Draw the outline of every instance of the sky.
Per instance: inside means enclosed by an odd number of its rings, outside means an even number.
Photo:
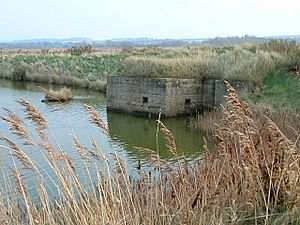
[[[97,40],[102,40],[116,38],[135,38],[139,37],[160,38],[201,38],[252,35],[259,36],[300,35],[300,0],[24,0],[0,0],[0,41],[6,41],[39,38],[59,38],[82,37],[91,38]]]

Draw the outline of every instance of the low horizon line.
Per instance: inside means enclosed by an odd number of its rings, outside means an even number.
[[[81,39],[86,39],[92,41],[105,41],[121,39],[140,39],[161,40],[169,40],[167,39],[174,40],[202,40],[218,38],[222,38],[239,37],[239,38],[246,37],[266,38],[279,37],[291,37],[293,36],[300,37],[300,34],[277,35],[273,35],[259,36],[248,34],[244,34],[246,35],[238,35],[224,36],[204,37],[194,37],[176,38],[166,37],[162,38],[148,37],[147,36],[141,37],[118,37],[103,39],[97,39],[86,37],[77,36],[65,37],[45,38],[28,38],[22,39],[4,40],[0,40],[0,42],[14,42],[29,41],[50,40],[62,40]]]

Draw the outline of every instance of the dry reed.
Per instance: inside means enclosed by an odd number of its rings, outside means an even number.
[[[95,124],[101,129],[104,134],[109,136],[109,131],[105,124],[98,113],[94,108],[90,106],[85,104],[86,105],[84,105],[86,109],[90,114],[90,121]]]
[[[45,94],[45,99],[42,101],[49,102],[62,102],[67,101],[73,99],[73,97],[71,89],[65,87],[57,91],[51,90],[53,89],[48,90],[43,88],[41,88]]]
[[[46,139],[45,131],[48,127],[47,123],[45,119],[40,112],[37,111],[37,109],[25,100],[23,99],[16,100],[20,105],[24,107],[26,112],[28,116],[27,119],[29,119],[36,124],[36,129],[42,139]]]
[[[7,213],[3,219],[14,224],[117,224],[264,224],[299,224],[300,158],[298,139],[292,140],[267,116],[257,116],[246,103],[240,101],[234,89],[227,83],[228,88],[227,103],[222,110],[222,116],[215,131],[216,142],[216,148],[211,150],[205,145],[202,157],[189,162],[182,160],[173,163],[162,160],[157,153],[152,156],[149,163],[158,163],[162,166],[144,168],[139,162],[137,168],[139,173],[133,177],[128,166],[120,156],[112,149],[114,163],[109,163],[105,156],[101,159],[101,151],[93,139],[94,150],[87,150],[83,148],[75,136],[73,136],[78,153],[84,163],[88,159],[96,169],[95,173],[96,178],[86,186],[78,179],[78,170],[69,156],[61,149],[61,161],[49,157],[49,162],[58,182],[59,197],[52,200],[43,182],[37,181],[39,201],[35,204],[30,197],[30,193],[21,192],[18,199],[14,199],[7,204],[0,200],[0,210],[14,213]],[[20,103],[25,106],[37,129],[37,134],[47,126],[33,106],[21,99]],[[108,130],[96,110],[89,106],[85,106],[91,117],[91,122],[97,125],[109,139]],[[175,140],[167,128],[160,123],[160,130],[165,136],[172,151],[176,150]],[[3,144],[9,148],[14,148],[14,144],[2,138]],[[20,186],[20,174],[15,173],[15,177]],[[20,199],[26,201],[26,206],[18,205]],[[93,173],[86,167],[88,174]],[[88,152],[93,153],[90,159]],[[34,143],[39,147],[41,143]]]
[[[281,66],[285,56],[275,52],[256,51],[256,53],[243,49],[239,47],[235,47],[234,50],[218,53],[209,49],[200,51],[196,55],[175,57],[176,58],[148,57],[130,57],[123,62],[123,74],[127,76],[159,77],[167,77],[192,79],[222,79],[231,80],[250,81],[256,83],[260,83],[265,75],[275,70],[279,66]]]
[[[22,138],[25,142],[25,144],[30,145],[34,144],[33,143],[27,131],[24,127],[23,122],[21,118],[11,111],[5,108],[4,109],[7,113],[9,117],[4,117],[0,115],[0,118],[5,121],[11,124],[12,128],[11,127],[12,132]]]

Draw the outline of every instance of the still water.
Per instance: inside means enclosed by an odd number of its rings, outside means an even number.
[[[156,140],[156,118],[151,118],[107,111],[105,95],[101,93],[82,89],[73,89],[74,100],[61,104],[40,102],[44,96],[37,84],[29,83],[13,82],[4,80],[0,80],[0,115],[7,117],[7,112],[2,108],[6,108],[17,114],[23,119],[27,129],[34,138],[38,138],[36,132],[32,123],[26,119],[26,112],[15,100],[22,98],[32,104],[46,119],[49,126],[49,130],[48,135],[51,142],[71,157],[75,165],[80,168],[85,166],[76,150],[72,136],[73,132],[82,145],[88,149],[92,149],[92,139],[94,138],[102,152],[110,159],[112,159],[111,152],[112,146],[127,163],[130,169],[139,161],[147,161],[149,154],[139,148],[150,149],[156,151],[159,149],[160,156],[166,160],[172,160],[172,154],[169,152],[164,138],[160,134],[158,144]],[[189,117],[179,117],[181,118],[163,119],[163,122],[174,135],[179,153],[183,153],[188,158],[193,158],[197,157],[201,154],[203,143],[203,137],[197,132],[189,127]],[[17,143],[45,173],[51,173],[51,169],[45,162],[45,157],[39,151],[39,149],[24,145],[22,140],[13,133],[8,123],[2,120],[0,122],[0,137],[7,137]],[[109,138],[102,133],[99,128],[89,122],[89,115],[82,104],[88,104],[94,107],[100,115],[107,126],[111,137]],[[2,169],[13,164],[13,159],[8,154],[1,150],[0,156]],[[59,89],[57,86],[42,86],[46,88]],[[31,176],[24,170],[22,176]],[[0,184],[5,182],[3,176],[0,180]],[[4,144],[0,142],[0,146]],[[81,177],[85,177],[83,173]]]

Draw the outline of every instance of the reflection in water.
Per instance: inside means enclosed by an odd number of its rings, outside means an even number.
[[[99,132],[90,128],[93,126],[87,122],[88,114],[82,106],[83,103],[91,105],[98,111],[103,119],[107,124],[114,143],[118,148],[126,151],[129,157],[135,160],[139,159],[145,155],[135,147],[141,147],[157,151],[158,149],[162,158],[168,158],[172,157],[166,146],[166,142],[162,134],[159,134],[159,141],[157,146],[156,139],[156,128],[157,124],[155,118],[150,119],[146,117],[106,111],[105,95],[98,92],[81,89],[73,89],[74,100],[64,103],[62,108],[58,103],[41,103],[40,100],[44,97],[37,84],[25,82],[14,82],[1,80],[1,94],[6,97],[0,100],[0,105],[18,113],[21,108],[13,101],[19,98],[23,98],[35,105],[40,112],[46,117],[49,124],[52,124],[52,131],[57,135],[65,142],[69,137],[70,131],[67,131],[66,127],[70,128],[70,126],[77,132],[79,137],[81,137],[85,140],[91,140],[89,136],[94,134],[90,131]],[[189,128],[189,117],[179,117],[181,118],[164,119],[163,122],[173,134],[175,137],[178,150],[178,153],[184,153],[185,156],[192,157],[200,153],[203,145],[203,137],[197,132]],[[44,88],[58,89],[62,87],[47,85],[43,85]],[[0,110],[0,114],[4,114],[4,110]],[[0,133],[4,131],[0,127]],[[66,143],[62,145],[69,147]]]
[[[140,159],[146,155],[135,147],[141,147],[157,151],[158,149],[162,158],[168,158],[172,157],[166,146],[166,142],[162,134],[159,134],[159,142],[157,147],[156,136],[157,123],[155,118],[150,119],[146,117],[113,112],[106,112],[106,99],[104,94],[90,90],[80,89],[73,89],[74,100],[63,104],[63,108],[58,103],[40,103],[43,96],[37,84],[26,82],[15,82],[0,80],[0,86],[1,94],[7,97],[0,100],[0,106],[8,108],[15,112],[20,111],[20,107],[13,101],[19,98],[23,98],[35,105],[40,112],[45,116],[50,124],[53,123],[52,132],[60,137],[65,141],[67,136],[69,140],[69,133],[65,128],[71,125],[81,138],[86,140],[90,140],[89,136],[93,134],[91,124],[87,122],[88,115],[82,106],[83,103],[91,105],[99,112],[103,119],[108,125],[109,130],[113,140],[113,144],[120,148],[117,150],[125,150],[133,160]],[[164,119],[163,122],[174,135],[179,153],[184,153],[185,156],[192,157],[200,155],[203,144],[203,137],[197,132],[189,128],[189,117],[179,117],[181,118]],[[51,88],[56,90],[62,86],[45,85],[41,85],[45,88]],[[0,109],[0,113],[3,115],[4,111]],[[4,131],[0,127],[0,133]]]
[[[109,112],[107,114],[109,130],[111,135],[116,141],[120,141],[126,148],[128,155],[135,159],[139,159],[143,158],[147,155],[137,147],[141,147],[153,150],[156,152],[158,150],[162,158],[171,158],[172,156],[167,147],[165,139],[161,133],[159,133],[159,141],[157,146],[156,139],[157,123],[155,119],[150,119],[143,117],[121,113]],[[162,121],[172,133],[174,135],[179,154],[183,154],[187,157],[195,157],[201,153],[203,144],[203,137],[198,133],[190,129],[189,122],[187,117],[179,117],[181,118],[166,119]]]
[[[61,105],[56,103],[42,103],[41,101],[44,97],[37,84],[29,83],[15,82],[0,80],[0,115],[8,116],[3,107],[7,108],[17,114],[22,118],[27,118],[26,114],[21,106],[13,100],[21,98],[25,99],[37,108],[47,120],[50,129],[49,136],[49,140],[53,143],[60,143],[59,148],[63,149],[67,155],[71,157],[78,171],[79,176],[81,180],[87,179],[86,170],[86,166],[81,159],[75,147],[71,135],[74,131],[82,146],[90,150],[92,149],[92,136],[96,140],[104,154],[110,159],[112,159],[111,150],[111,144],[115,148],[128,163],[129,169],[139,160],[147,159],[149,154],[142,151],[135,147],[142,147],[156,151],[159,147],[159,152],[162,158],[171,159],[172,157],[165,144],[167,144],[161,134],[159,137],[159,143],[157,148],[156,141],[156,123],[155,119],[148,120],[148,118],[120,113],[107,112],[106,105],[106,98],[104,94],[98,92],[81,89],[73,89],[74,99]],[[188,117],[182,117],[180,118],[163,120],[164,123],[174,135],[177,143],[178,153],[182,152],[188,157],[192,158],[200,155],[203,143],[203,137],[188,127]],[[24,146],[22,140],[9,131],[10,125],[0,119],[0,136],[6,136],[18,144],[30,157],[34,161],[38,164],[42,171],[46,174],[44,179],[49,181],[49,191],[53,188],[50,181],[51,173],[51,166],[46,162],[45,157],[39,149],[28,146]],[[83,106],[83,103],[91,105],[94,107],[108,126],[112,139],[111,141],[99,131],[99,128],[89,122],[89,115]],[[1,161],[1,166],[9,168],[12,164],[12,157],[0,155]],[[33,125],[29,120],[24,120],[26,127],[33,136],[37,136]],[[24,170],[22,175],[26,177],[34,180],[34,176]],[[55,90],[62,88],[57,86],[41,85],[45,88],[51,88]],[[0,177],[0,187],[4,180]],[[32,192],[35,188],[29,185]],[[4,154],[2,150],[0,154]]]

